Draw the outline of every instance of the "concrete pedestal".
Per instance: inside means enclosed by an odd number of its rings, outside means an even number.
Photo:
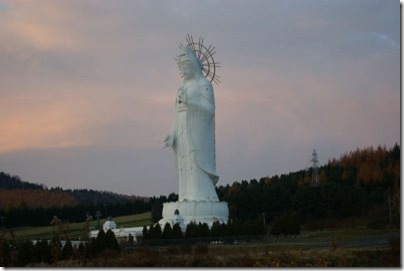
[[[212,226],[213,222],[217,221],[221,223],[227,223],[229,214],[228,204],[227,202],[211,201],[179,201],[177,202],[169,202],[163,204],[163,210],[162,214],[163,218],[158,222],[162,229],[167,222],[174,226],[175,222],[180,224],[182,230],[185,231],[187,225],[193,221],[198,224],[199,223],[206,223],[210,227]]]

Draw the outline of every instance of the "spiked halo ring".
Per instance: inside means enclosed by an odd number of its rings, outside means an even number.
[[[179,48],[182,49],[185,47],[190,47],[193,51],[200,62],[202,66],[202,71],[204,75],[207,79],[216,83],[217,84],[221,82],[220,78],[217,74],[217,68],[220,67],[219,62],[215,62],[213,55],[216,53],[215,48],[212,44],[207,47],[203,44],[203,38],[199,38],[198,42],[195,42],[190,34],[187,34],[186,39],[187,43],[185,46],[181,43],[179,44]],[[179,57],[176,57],[177,63],[179,63]]]

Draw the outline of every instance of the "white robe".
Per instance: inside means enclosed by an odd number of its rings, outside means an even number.
[[[176,158],[179,183],[179,201],[219,201],[214,187],[219,178],[216,173],[215,144],[215,105],[212,85],[209,81],[202,77],[190,84],[183,84],[178,91],[176,105],[176,118],[171,133],[175,140],[173,148]],[[185,102],[179,103],[179,93],[184,91]]]

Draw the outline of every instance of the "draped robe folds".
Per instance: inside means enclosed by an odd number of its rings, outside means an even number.
[[[173,149],[176,157],[176,161],[179,180],[179,201],[218,201],[215,186],[219,178],[216,172],[215,145],[215,105],[212,84],[203,77],[189,84],[185,84],[180,87],[178,91],[176,105],[176,116],[174,124],[171,131],[171,135],[174,139]],[[185,98],[181,103],[179,97],[181,92]]]

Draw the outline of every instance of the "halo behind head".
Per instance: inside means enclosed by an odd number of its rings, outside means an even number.
[[[213,45],[206,47],[203,43],[203,38],[200,37],[198,42],[194,42],[192,37],[189,33],[186,38],[187,44],[184,46],[181,42],[178,48],[183,49],[190,48],[195,54],[195,55],[199,61],[200,67],[201,65],[202,72],[207,79],[216,83],[217,84],[221,82],[219,77],[216,72],[216,70],[219,66],[219,63],[214,61],[213,55],[216,53],[215,48]],[[181,54],[176,58],[178,65],[180,60]]]

